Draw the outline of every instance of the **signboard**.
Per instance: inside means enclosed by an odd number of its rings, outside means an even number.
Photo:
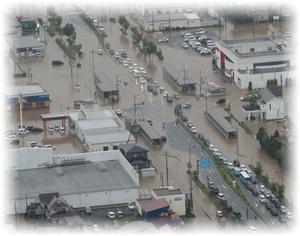
[[[208,157],[206,156],[204,156],[200,158],[200,167],[203,169],[208,169],[209,167],[210,161]]]

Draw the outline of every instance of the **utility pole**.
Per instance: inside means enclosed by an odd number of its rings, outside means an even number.
[[[192,171],[191,156],[191,145],[190,143],[189,152],[189,157],[188,170],[189,176],[190,192],[190,212],[192,215],[193,211],[193,194],[192,179]]]
[[[206,84],[205,95],[205,111],[207,111],[207,105],[208,107],[207,100],[207,89],[208,85],[207,87],[207,82],[206,80]]]
[[[171,23],[170,20],[170,11],[169,13],[169,19],[168,17],[169,23],[169,30],[168,28],[169,32],[169,39],[170,37],[171,28],[170,23]]]
[[[255,27],[254,23],[255,25],[254,18],[254,14],[253,17],[252,22],[252,26],[253,40],[255,36],[255,30],[254,25]]]
[[[199,86],[199,88],[200,92],[199,90],[200,94],[200,98],[202,94],[202,80],[201,71],[200,69],[199,79],[200,79],[199,83],[200,81]]]
[[[154,33],[154,27],[155,29],[154,24],[154,14],[152,9],[152,33]]]
[[[166,155],[165,153],[166,157],[166,160],[165,158],[166,162],[166,185],[169,186],[169,183],[168,178],[169,180],[168,175],[168,154],[166,151]]]
[[[239,160],[239,155],[240,157],[239,152],[239,128],[237,125],[237,156]]]

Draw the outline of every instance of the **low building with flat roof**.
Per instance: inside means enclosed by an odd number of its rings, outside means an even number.
[[[96,72],[98,73],[94,73],[94,78],[96,86],[96,90],[99,95],[103,96],[104,99],[110,99],[112,98],[117,100],[119,96],[119,91],[117,87],[117,84],[118,82],[114,80],[114,81],[110,78],[103,72]]]
[[[22,214],[26,212],[26,205],[38,200],[40,195],[51,192],[56,192],[74,208],[79,208],[103,206],[118,204],[126,204],[129,202],[134,202],[139,196],[139,180],[137,172],[134,169],[118,150],[115,151],[83,153],[52,156],[51,160],[45,162],[41,155],[40,163],[25,167],[12,168],[8,167],[5,171],[5,175],[7,182],[8,190],[5,197],[7,203],[6,212],[8,215],[17,213]],[[21,152],[16,151],[18,158],[28,158],[23,156]]]
[[[158,199],[163,198],[169,203],[170,207],[170,209],[178,215],[180,216],[184,216],[186,213],[186,204],[185,193],[182,192],[180,188],[175,189],[174,187],[169,186],[167,187],[163,187],[155,189],[152,190],[152,193],[155,199]]]
[[[167,65],[163,67],[163,78],[168,81],[179,91],[185,93],[194,93],[196,90],[197,83],[190,77],[187,75],[187,71],[183,70],[183,71],[177,69],[173,66],[171,65]]]
[[[13,52],[19,57],[32,57],[36,56],[40,57],[44,56],[44,46],[37,38],[32,35],[29,35],[25,36],[17,36],[12,38],[10,42],[10,46]]]
[[[227,138],[236,138],[237,136],[237,128],[233,126],[230,122],[231,117],[229,113],[226,112],[223,108],[219,107],[214,107],[210,108],[205,111],[205,115],[206,117],[215,128],[219,130],[221,134],[225,136]]]
[[[20,97],[22,100],[22,104],[23,108],[45,108],[49,107],[50,103],[49,93],[39,85],[35,84],[36,85],[25,85],[9,87],[6,88],[4,96],[5,96],[5,102],[9,109],[19,108]]]
[[[100,107],[96,104],[85,104],[80,106],[80,110],[69,113],[69,129],[72,134],[75,134],[82,143],[86,150],[90,152],[95,151],[105,151],[118,149],[118,145],[134,142],[134,138],[126,128],[124,124],[111,108],[107,107]]]
[[[250,85],[253,89],[260,88],[266,88],[268,80],[277,80],[277,85],[288,86],[294,83],[296,76],[296,63],[294,49],[291,41],[286,38],[274,37],[259,37],[261,38],[246,39],[224,40],[217,42],[213,61],[219,70],[223,73],[225,77],[233,81],[242,89],[247,89]]]

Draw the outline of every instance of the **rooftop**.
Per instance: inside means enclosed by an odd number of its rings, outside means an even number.
[[[44,46],[38,39],[31,35],[26,35],[28,36],[20,36],[12,38],[11,43],[11,47],[16,49],[21,48],[25,48],[40,47],[44,47]]]
[[[164,68],[172,77],[174,81],[175,80],[177,84],[181,85],[188,84],[196,84],[196,82],[190,77],[188,75],[187,70],[185,73],[184,70],[180,70],[176,69],[173,65],[168,65],[164,66]]]
[[[145,200],[139,201],[141,207],[143,211],[148,212],[149,212],[153,211],[157,209],[169,207],[169,205],[167,201],[163,198],[159,198],[161,199],[149,200]]]
[[[39,85],[23,85],[25,86],[21,86],[7,87],[5,90],[5,96],[8,97],[15,97],[20,95],[20,93],[23,97],[33,95],[39,95],[48,94],[46,90],[45,90]]]
[[[167,188],[161,188],[153,189],[153,191],[157,196],[161,196],[172,195],[182,194],[182,191],[178,188],[179,189],[174,189],[166,187]]]
[[[105,92],[118,91],[116,87],[117,87],[115,82],[112,81],[105,73],[101,72],[98,72],[94,74],[94,75],[96,86],[99,89],[103,92]]]
[[[86,163],[81,163],[74,165],[65,165],[57,167],[47,167],[31,169],[10,171],[7,172],[7,182],[9,186],[13,186],[11,190],[14,192],[9,193],[9,199],[23,198],[26,196],[29,198],[36,198],[39,194],[53,192],[59,192],[61,195],[93,192],[100,191],[107,191],[128,188],[137,188],[138,186],[131,178],[118,160],[108,160],[104,161],[98,161]]]
[[[150,23],[154,21],[155,22],[161,21],[178,20],[185,20],[186,18],[186,17],[183,13],[179,13],[161,14],[153,13],[155,14],[146,14],[145,13],[144,18],[147,22],[151,22]]]
[[[129,139],[130,133],[130,132],[126,130],[124,131],[117,131],[113,133],[100,134],[90,135],[85,135],[85,142],[90,145],[109,143],[117,143],[126,141]],[[133,136],[131,136],[130,141],[132,141],[134,140]]]
[[[280,86],[278,86],[274,87],[276,86],[273,87],[260,89],[260,93],[261,99],[262,101],[267,102],[273,99],[274,98],[282,96],[282,90]],[[277,88],[279,89],[276,89]]]
[[[128,143],[130,144],[125,144],[119,145],[119,149],[121,150],[121,149],[126,153],[131,153],[140,152],[149,151],[149,149],[144,144],[136,143]]]
[[[98,129],[112,128],[111,129],[117,128],[119,127],[117,123],[112,119],[102,119],[100,120],[79,120],[76,122],[79,128],[84,131],[85,130],[91,130],[91,129],[96,131]]]
[[[213,107],[206,110],[207,114],[211,116],[226,132],[237,132],[237,129],[225,118],[229,118],[230,116],[223,108],[217,107]]]

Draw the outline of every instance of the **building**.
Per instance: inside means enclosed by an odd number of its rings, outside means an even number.
[[[161,187],[163,188],[153,189],[152,192],[153,196],[155,199],[159,199],[163,198],[169,203],[170,207],[170,209],[178,215],[180,216],[184,216],[186,213],[186,208],[185,201],[186,203],[185,194],[179,189],[180,188],[176,189],[173,187]]]
[[[43,57],[44,55],[44,46],[37,38],[32,35],[28,35],[26,36],[19,36],[13,37],[11,41],[10,42],[10,47],[13,52],[14,52],[16,56],[21,57]]]
[[[35,108],[48,108],[50,104],[50,102],[49,93],[39,85],[26,85],[22,86],[18,86],[10,87],[6,88],[5,95],[5,102],[9,110],[10,109],[19,108],[19,102],[21,98],[22,102],[23,100],[22,105],[24,109]]]
[[[205,115],[208,120],[215,128],[219,130],[220,133],[227,138],[236,138],[237,136],[237,128],[233,126],[230,122],[231,117],[223,108],[217,107],[212,107],[214,108],[210,108],[205,111]]]
[[[247,114],[247,119],[250,120],[253,114],[257,113],[258,114],[260,119],[267,120],[283,119],[285,115],[285,106],[284,101],[281,94],[275,94],[275,92],[268,88],[264,88],[259,91],[260,97],[256,104],[254,104],[246,105],[242,106],[242,110]]]
[[[262,8],[258,9],[252,9],[248,11],[247,15],[253,19],[253,22],[268,22],[270,18],[270,14],[268,10],[267,9],[263,9]]]
[[[22,31],[22,35],[36,34],[34,33],[38,32],[38,23],[36,18],[22,17],[21,18],[20,16],[19,21],[21,25]]]
[[[139,181],[138,174],[130,164],[123,156],[119,150],[103,152],[84,153],[50,156],[48,155],[49,149],[41,148],[39,152],[45,151],[47,158],[43,157],[43,152],[38,157],[36,149],[31,148],[9,151],[17,153],[8,158],[19,159],[27,159],[31,161],[35,159],[34,164],[28,164],[26,168],[21,165],[9,165],[5,170],[6,183],[9,187],[4,198],[6,201],[6,215],[26,213],[26,206],[39,200],[39,195],[54,192],[58,192],[61,198],[74,208],[79,208],[103,206],[122,204],[126,205],[129,202],[134,202],[139,196]],[[30,156],[31,151],[34,155]],[[18,164],[22,164],[23,161]]]
[[[152,162],[148,159],[148,155],[149,149],[143,144],[135,143],[131,143],[129,144],[125,144],[119,145],[119,149],[128,162],[137,170],[139,170],[145,168],[149,168],[151,163]]]
[[[213,62],[226,78],[232,80],[242,89],[246,89],[250,86],[255,89],[258,88],[265,88],[267,85],[267,81],[276,79],[278,85],[286,86],[291,85],[294,81],[296,76],[294,54],[292,54],[293,49],[286,40],[279,38],[271,38],[265,37],[263,38],[231,40],[223,40],[216,43],[216,47]]]
[[[194,93],[196,90],[197,83],[191,78],[187,75],[187,71],[185,70],[181,71],[176,69],[175,67],[171,65],[168,65],[163,67],[163,78],[168,81],[179,91],[185,93]]]
[[[104,73],[102,72],[98,72],[94,74],[95,83],[96,85],[96,89],[97,93],[105,99],[113,99],[116,101],[117,101],[119,97],[118,82],[117,80],[115,83]]]
[[[148,219],[156,218],[163,215],[169,215],[170,211],[168,202],[163,198],[159,198],[161,199],[137,199],[136,202],[136,206],[138,210],[138,212],[143,218]]]
[[[69,128],[70,132],[78,137],[87,151],[91,152],[96,151],[103,151],[114,150],[118,149],[120,144],[125,144],[134,142],[134,138],[129,131],[125,129],[125,125],[113,111],[108,107],[99,107],[97,104],[93,103],[91,104],[81,104],[79,111],[70,112],[68,120]]]

